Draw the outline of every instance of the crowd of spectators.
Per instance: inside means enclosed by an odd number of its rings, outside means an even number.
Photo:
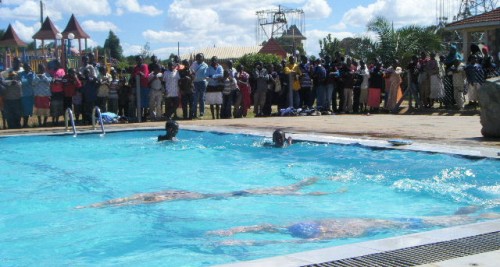
[[[59,125],[67,109],[72,108],[77,124],[90,124],[96,106],[104,113],[116,114],[120,121],[146,120],[187,120],[207,118],[218,119],[241,118],[253,113],[255,117],[279,116],[318,115],[384,112],[397,112],[403,98],[409,101],[409,108],[425,109],[440,108],[461,110],[478,108],[478,92],[484,80],[498,74],[487,45],[471,45],[471,53],[464,58],[452,44],[447,55],[423,52],[413,57],[408,65],[403,66],[398,62],[382,62],[375,60],[369,63],[344,56],[339,53],[322,58],[290,57],[279,64],[266,64],[257,61],[254,66],[234,65],[232,61],[220,62],[216,56],[206,60],[203,54],[197,54],[193,63],[176,57],[163,67],[153,55],[148,66],[141,55],[136,57],[136,65],[129,70],[106,69],[106,65],[96,63],[91,54],[83,56],[79,69],[65,69],[57,60],[38,67],[37,72],[33,71],[29,65],[14,58],[12,68],[3,71],[0,76],[0,108],[3,120],[3,128],[17,128],[33,126]],[[209,106],[210,116],[205,112],[205,106]],[[37,118],[29,125],[30,117]]]

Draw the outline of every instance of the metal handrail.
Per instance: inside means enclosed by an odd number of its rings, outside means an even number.
[[[67,108],[65,112],[65,117],[64,115],[65,121],[65,130],[68,131],[68,121],[70,121],[72,126],[73,134],[74,137],[78,136],[77,135],[75,123],[74,118],[74,116],[71,108]]]
[[[104,125],[101,112],[99,107],[97,106],[96,105],[93,109],[92,114],[92,124],[93,130],[96,130],[96,119],[95,117],[96,111],[99,118],[99,122],[101,127],[102,135],[104,135],[105,134]]]

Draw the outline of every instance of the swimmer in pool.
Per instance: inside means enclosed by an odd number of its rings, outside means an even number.
[[[179,126],[177,122],[173,120],[168,120],[165,125],[166,134],[158,136],[158,141],[176,141],[176,136],[178,132],[179,128]]]
[[[134,205],[180,200],[191,200],[211,198],[225,198],[256,195],[314,195],[318,196],[327,194],[328,193],[318,192],[304,193],[296,192],[305,187],[314,184],[319,180],[316,178],[307,178],[295,184],[284,186],[280,186],[268,188],[264,188],[250,189],[225,193],[216,193],[212,194],[178,190],[169,190],[157,192],[143,193],[136,194],[128,197],[113,199],[107,201],[96,203],[86,206],[78,206],[77,209],[86,208],[97,208],[109,206],[115,206]]]
[[[287,138],[282,130],[278,129],[273,132],[273,142],[271,143],[267,142],[263,144],[264,146],[280,148],[288,146],[292,144],[292,138],[290,137]]]
[[[333,239],[338,238],[346,238],[363,236],[370,232],[379,230],[392,229],[420,229],[438,226],[444,226],[448,227],[476,222],[483,219],[495,219],[500,218],[500,213],[485,213],[477,216],[458,215],[408,218],[400,218],[392,220],[353,218],[328,219],[305,221],[285,226],[278,226],[270,224],[237,227],[226,230],[220,230],[208,232],[209,235],[230,236],[240,233],[258,232],[279,233],[286,234],[299,239],[312,241]],[[229,245],[239,245],[239,241],[232,241],[223,243]],[[260,244],[257,242],[252,242],[245,239],[244,244],[251,245]],[[277,243],[281,241],[264,241],[264,243]]]

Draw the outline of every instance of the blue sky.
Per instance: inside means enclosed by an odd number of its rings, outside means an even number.
[[[274,9],[279,5],[305,10],[305,19],[306,50],[309,55],[317,55],[319,48],[318,40],[329,33],[340,39],[351,36],[370,35],[366,30],[366,23],[376,16],[384,16],[393,22],[396,27],[409,24],[426,25],[434,24],[436,20],[436,0],[280,0],[241,0],[221,1],[199,0],[44,0],[44,16],[49,16],[62,32],[73,12],[85,31],[91,36],[90,45],[103,45],[111,29],[120,39],[125,55],[136,55],[145,44],[149,43],[152,52],[161,58],[165,58],[172,53],[177,53],[177,42],[180,42],[180,54],[191,52],[210,46],[256,46],[256,30],[257,20],[256,11]],[[0,28],[6,29],[10,22],[23,40],[30,41],[31,36],[40,28],[39,0],[2,0],[0,7]],[[458,0],[450,0],[449,9],[458,9]]]

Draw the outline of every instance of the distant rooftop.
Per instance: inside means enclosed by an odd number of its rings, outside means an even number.
[[[446,30],[458,30],[468,28],[493,28],[497,27],[500,28],[500,8],[495,8],[497,9],[478,15],[474,16],[458,21],[446,25]]]
[[[261,50],[262,46],[250,46],[240,47],[234,46],[236,47],[211,47],[200,49],[190,53],[181,55],[181,59],[194,60],[196,54],[200,53],[204,54],[206,60],[209,60],[211,57],[216,56],[218,57],[219,61],[224,60],[234,59],[238,59],[242,57],[247,54],[256,54]]]
[[[15,31],[11,25],[10,23],[4,35],[0,38],[0,47],[26,47],[27,45],[25,42],[20,39]]]

